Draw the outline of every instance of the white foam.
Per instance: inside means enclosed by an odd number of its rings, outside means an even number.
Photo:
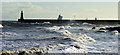
[[[0,35],[7,37],[17,37],[22,35],[16,33],[10,32],[0,32]]]
[[[45,29],[47,32],[55,34],[62,35],[62,37],[66,38],[66,37],[76,41],[77,42],[72,45],[76,45],[80,47],[80,49],[78,49],[72,46],[69,45],[71,44],[66,43],[63,45],[52,46],[52,48],[47,48],[50,50],[47,52],[52,53],[77,53],[81,52],[79,53],[84,52],[86,51],[83,49],[86,49],[86,45],[85,45],[82,43],[89,42],[95,42],[95,40],[93,38],[89,37],[85,34],[79,33],[72,33],[69,31],[65,29],[68,28],[73,28],[70,26],[54,26],[52,27],[42,28]],[[62,50],[57,50],[60,49]]]
[[[49,53],[81,53],[85,52],[85,49],[84,49],[80,47],[80,49],[77,48],[73,46],[70,46],[70,45],[66,43],[65,45],[61,44],[55,45],[50,48],[49,47],[45,47],[49,49],[48,52]],[[78,45],[81,46],[83,45]]]
[[[112,33],[118,34],[120,33],[116,30],[112,31]]]
[[[83,25],[93,25],[93,24],[85,22],[84,21]]]
[[[93,38],[89,37],[85,34],[77,33],[79,34],[72,33],[69,31],[64,29],[66,27],[62,26],[58,27],[59,26],[55,26],[51,27],[45,28],[47,32],[60,35],[64,35],[64,36],[72,39],[77,41],[81,43],[83,43],[87,41],[90,41],[95,42],[95,40]],[[62,27],[63,29],[59,29]]]
[[[35,27],[38,29],[42,29],[51,30],[55,30],[64,29],[71,28],[71,26],[54,26],[52,27]]]
[[[48,22],[44,22],[41,24],[53,24],[49,22]]]
[[[3,28],[2,24],[0,24],[0,28]]]
[[[60,34],[61,35],[68,36],[72,34],[72,33],[67,30],[57,30],[56,32]]]

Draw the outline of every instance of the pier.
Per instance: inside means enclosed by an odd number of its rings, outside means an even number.
[[[18,18],[18,22],[36,22],[43,23],[44,22],[57,23],[70,22],[85,22],[96,23],[100,22],[98,23],[107,22],[109,23],[110,21],[110,23],[115,22],[119,23],[120,25],[120,20],[97,20],[97,18],[94,19],[96,20],[65,20],[61,19],[64,17],[60,15],[59,14],[58,19],[55,20],[51,19],[47,20],[49,19],[24,19],[23,11],[21,11],[21,15],[19,20]]]

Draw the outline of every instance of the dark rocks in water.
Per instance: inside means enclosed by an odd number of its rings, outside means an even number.
[[[57,50],[61,50],[63,49],[59,49]]]
[[[10,55],[10,53],[3,53],[0,55]]]
[[[36,52],[35,51],[36,55],[42,55],[42,52]]]
[[[61,40],[63,41],[74,41],[70,38],[65,38],[63,39]]]
[[[98,30],[107,30],[105,28],[101,28]]]
[[[105,30],[98,30],[100,31],[96,31],[99,32],[108,32]]]
[[[108,27],[106,28],[103,29],[106,30],[112,31],[117,30],[120,34],[120,27]],[[101,29],[102,29],[102,28],[101,27]]]
[[[42,39],[40,40],[47,41],[52,41],[64,39],[61,37],[51,37],[53,38],[48,38]]]
[[[108,32],[115,31],[116,31],[120,33],[120,27],[107,27],[103,28],[100,28],[99,31],[96,32],[107,32],[110,31]]]
[[[50,38],[53,39],[59,39],[56,37],[52,37],[54,38]]]
[[[30,55],[24,51],[23,51],[19,53],[6,53],[8,52],[5,53],[0,54],[2,55]]]
[[[29,55],[24,51],[23,51],[18,54],[19,55]]]
[[[109,31],[118,30],[116,31],[120,32],[120,27],[109,27],[111,28],[106,28],[106,30],[111,30]]]
[[[82,48],[81,47],[77,45],[73,46],[78,49]]]
[[[92,29],[96,29],[94,26]]]

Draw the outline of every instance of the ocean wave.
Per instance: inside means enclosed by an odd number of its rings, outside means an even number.
[[[70,46],[69,44],[69,46],[61,44],[56,44],[58,45],[49,45],[51,46],[47,47],[48,49],[48,53],[84,53],[85,52],[85,48],[84,50],[83,47],[85,45],[78,45],[80,46],[76,45],[72,45]],[[53,48],[50,48],[51,47]]]
[[[83,43],[87,41],[95,42],[95,40],[93,38],[89,37],[85,34],[79,33],[71,33],[70,31],[66,30],[63,28],[65,26],[62,26],[63,29],[60,29],[61,27],[55,26],[54,27],[44,28],[42,28],[42,30],[45,29],[47,33],[55,34],[56,35],[57,34],[58,35],[67,37],[72,39],[81,43]]]
[[[0,35],[3,37],[17,37],[22,35],[16,33],[10,32],[0,32]]]
[[[59,50],[66,52],[72,52],[67,50],[71,50],[69,49],[73,50],[72,54],[74,52],[78,52],[83,49],[86,49],[86,45],[84,45],[84,43],[89,42],[96,42],[96,40],[94,40],[94,39],[90,37],[85,34],[79,33],[73,33],[66,29],[68,28],[69,29],[73,27],[69,26],[54,26],[52,27],[40,27],[36,29],[43,30],[44,30],[48,33],[58,35],[60,35],[58,36],[63,38],[61,39],[56,38],[58,37],[48,38],[53,40],[57,39],[59,41],[56,43],[56,42],[54,43],[58,44],[57,46],[51,46],[53,48],[49,48],[49,50],[51,49],[52,51],[48,51],[48,52],[52,52],[53,53],[55,49],[60,53]],[[70,43],[73,42],[78,42],[75,44],[71,44],[73,46],[70,46]],[[61,45],[63,46],[58,46],[59,45],[59,43],[63,44]],[[47,46],[46,48],[48,48]]]
[[[81,43],[88,42],[95,42],[95,40],[93,38],[89,37],[85,34],[77,33],[79,34],[73,34],[69,36],[70,38],[76,40],[76,41]]]
[[[32,52],[36,53],[41,47],[47,51],[47,53],[84,53],[88,52],[93,53],[97,51],[100,53],[102,53],[99,51],[105,52],[105,49],[107,49],[108,46],[110,50],[107,51],[115,52],[114,49],[116,48],[117,50],[118,42],[117,44],[118,35],[111,35],[111,33],[117,33],[117,31],[109,32],[95,32],[99,30],[102,26],[103,28],[108,26],[109,28],[109,25],[105,26],[106,25],[98,26],[93,26],[95,25],[90,23],[82,25],[82,23],[72,23],[72,25],[70,25],[71,23],[70,24],[65,26],[62,24],[57,24],[57,23],[50,25],[47,23],[16,23],[8,23],[8,21],[5,25],[3,22],[4,29],[3,27],[3,32],[0,32],[0,36],[2,36],[0,41],[5,44],[0,44],[4,47],[2,49],[7,51],[7,49],[15,49],[12,51],[16,51],[18,50],[18,53],[30,53],[32,55],[31,52]],[[34,49],[35,46],[35,50],[30,50],[28,50],[32,48]],[[111,43],[111,42],[115,42],[116,44]],[[104,42],[107,42],[103,44],[100,44]],[[95,27],[95,29],[91,29],[94,27]],[[25,49],[23,50],[19,50],[20,49]],[[100,49],[100,48],[104,48],[104,49]],[[8,53],[10,53],[9,50]],[[6,31],[8,32],[5,32]],[[3,37],[4,36],[6,37]],[[111,47],[112,46],[114,47]]]
[[[83,22],[82,25],[85,25],[96,26],[95,24],[87,23],[88,22]]]
[[[48,31],[57,31],[64,30],[72,27],[70,26],[54,26],[52,27],[36,27],[36,29]]]

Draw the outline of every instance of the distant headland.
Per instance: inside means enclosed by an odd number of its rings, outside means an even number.
[[[18,22],[38,22],[42,23],[45,22],[56,23],[60,22],[58,23],[69,22],[95,22],[93,23],[98,22],[116,22],[120,23],[120,20],[97,20],[96,16],[94,20],[86,20],[88,19],[84,20],[63,20],[63,16],[61,15],[58,16],[57,20],[49,19],[24,19],[24,14],[22,10],[20,14],[22,15],[20,15],[20,19],[18,19]]]

